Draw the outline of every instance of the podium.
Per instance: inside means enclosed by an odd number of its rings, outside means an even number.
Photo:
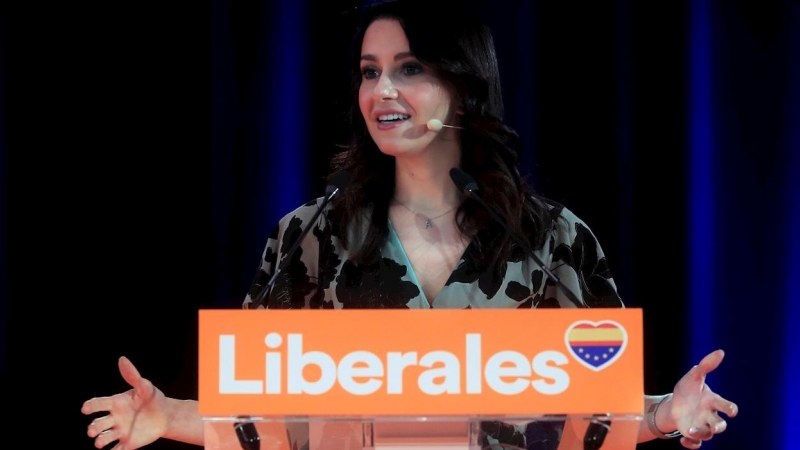
[[[595,309],[377,310],[200,310],[199,315],[199,411],[204,421],[206,450],[594,450],[635,450],[639,426],[644,417],[642,318],[641,309]]]

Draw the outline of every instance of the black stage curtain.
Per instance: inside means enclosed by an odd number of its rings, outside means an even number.
[[[166,393],[179,397],[196,396],[197,309],[238,307],[255,272],[267,234],[283,213],[322,193],[326,165],[344,136],[342,106],[347,100],[346,55],[358,1],[279,0],[256,2],[210,0],[177,2],[108,2],[99,4],[4,2],[0,10],[0,213],[0,365],[8,425],[20,438],[90,449],[80,408],[83,399],[126,389],[116,370],[116,358],[125,354]],[[796,1],[561,2],[499,0],[475,3],[496,33],[508,120],[526,142],[519,166],[542,193],[568,206],[591,226],[606,252],[615,281],[627,305],[645,310],[646,391],[664,393],[704,354],[720,347],[728,352],[722,367],[708,379],[714,389],[740,404],[742,414],[729,422],[729,430],[702,447],[723,449],[790,448],[798,391],[792,382],[798,367],[800,216],[800,4]],[[677,441],[645,443],[642,448],[679,448]],[[183,448],[172,442],[159,442],[151,448]]]

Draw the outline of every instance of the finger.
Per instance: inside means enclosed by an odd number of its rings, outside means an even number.
[[[727,429],[727,422],[722,418],[717,415],[713,415],[715,416],[710,420],[708,424],[710,430],[712,434],[719,434],[723,432]]]
[[[717,411],[726,415],[729,417],[735,417],[738,413],[738,405],[721,397],[720,397],[712,403],[712,407]]]
[[[702,441],[697,439],[693,439],[693,438],[687,436],[683,436],[680,441],[681,443],[685,448],[694,449],[700,448],[702,444]]]
[[[95,440],[95,447],[101,449],[105,447],[115,441],[119,440],[119,433],[114,429],[110,429],[101,433]]]
[[[689,437],[696,440],[709,440],[713,436],[713,432],[711,428],[707,423],[703,425],[698,427],[692,427],[689,429],[688,436]]]
[[[114,419],[111,415],[107,415],[96,419],[91,422],[87,429],[87,434],[93,438],[99,435],[103,432],[113,427],[115,423]]]
[[[81,409],[82,413],[86,415],[92,414],[97,412],[106,411],[110,411],[112,406],[112,401],[110,397],[97,397],[88,400],[84,402]]]

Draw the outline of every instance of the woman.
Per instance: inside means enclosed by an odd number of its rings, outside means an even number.
[[[350,146],[333,160],[333,170],[346,170],[353,180],[326,206],[322,217],[293,252],[288,251],[322,204],[320,199],[300,207],[283,218],[268,241],[261,266],[244,303],[245,308],[465,308],[623,307],[602,251],[589,227],[566,208],[536,195],[516,171],[517,134],[503,123],[503,107],[493,41],[489,30],[462,8],[400,0],[380,4],[368,10],[354,42],[354,103]],[[195,402],[171,399],[140,376],[128,359],[120,358],[120,372],[133,389],[116,396],[90,399],[83,407],[83,413],[110,412],[89,424],[88,431],[98,449],[118,439],[116,450],[132,450],[161,438],[203,444],[203,425]],[[719,365],[724,355],[718,350],[708,355],[678,382],[672,394],[644,397],[648,418],[640,423],[639,442],[668,437],[663,432],[679,431],[684,447],[695,448],[727,427],[719,412],[735,417],[737,405],[712,392],[704,382],[705,375]],[[531,444],[530,429],[511,426],[486,428],[489,443],[496,439],[525,448]],[[465,195],[449,176],[453,167],[473,176],[485,204]],[[272,277],[287,252],[292,254],[273,283]]]

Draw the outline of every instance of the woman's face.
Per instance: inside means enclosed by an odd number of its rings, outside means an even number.
[[[423,66],[411,53],[406,35],[398,22],[391,19],[377,19],[367,29],[363,38],[360,64],[362,76],[359,92],[359,105],[370,135],[383,153],[395,156],[423,152],[441,133],[449,133],[447,128],[437,132],[427,130],[427,122],[431,119],[439,119],[445,124],[452,124],[454,115],[451,109],[452,100],[450,92],[428,67]]]

